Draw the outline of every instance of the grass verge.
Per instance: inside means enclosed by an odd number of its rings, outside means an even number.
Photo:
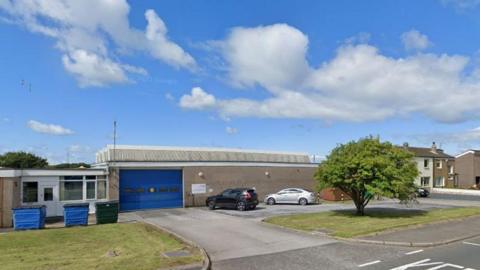
[[[130,223],[126,224],[111,224],[68,228],[13,232],[0,235],[0,255],[1,269],[67,269],[71,270],[82,269],[150,269],[170,268],[177,266],[201,262],[202,256],[198,249],[188,246],[167,234],[149,225],[141,223]],[[162,253],[180,250],[188,251],[190,255],[182,257],[166,257]]]
[[[480,207],[467,207],[463,208],[437,209],[429,211],[413,210],[409,209],[405,210],[397,209],[366,209],[366,216],[356,216],[354,211],[348,210],[344,210],[324,212],[272,217],[265,220],[265,222],[289,228],[306,231],[326,231],[333,236],[349,238],[412,225],[418,225],[447,220],[463,218],[478,215],[480,215]]]

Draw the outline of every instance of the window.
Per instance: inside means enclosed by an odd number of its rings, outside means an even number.
[[[45,187],[47,188],[44,188],[43,195],[44,196],[43,200],[46,201],[53,201],[53,188],[49,187]]]
[[[454,167],[452,165],[448,165],[448,172],[449,174],[453,174],[454,172]]]
[[[441,169],[442,167],[442,162],[440,161],[436,161],[436,168]]]
[[[86,182],[86,199],[95,199],[95,182],[93,181],[90,181]]]
[[[107,185],[105,180],[99,180],[97,183],[97,199],[106,199],[107,195],[106,189],[107,191]]]
[[[476,185],[479,185],[480,183],[480,178],[478,175],[477,177],[476,175],[475,180]]]
[[[421,186],[429,186],[429,183],[430,177],[421,177]]]
[[[424,159],[424,168],[428,168],[429,166],[429,160],[428,159]]]
[[[60,199],[61,201],[74,200],[82,200],[83,198],[83,181],[61,181],[60,184]]]
[[[438,176],[436,177],[435,178],[435,187],[443,187],[444,185],[444,177],[442,176]]]
[[[38,182],[24,182],[22,186],[23,188],[23,202],[26,203],[30,203],[37,202],[38,200]]]

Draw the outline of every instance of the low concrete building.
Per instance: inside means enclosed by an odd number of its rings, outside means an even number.
[[[460,154],[455,157],[456,171],[458,175],[457,185],[455,186],[462,188],[480,187],[480,150],[469,150]]]
[[[455,179],[454,169],[455,165],[455,160],[453,156],[447,154],[441,149],[437,149],[435,142],[433,142],[431,147],[412,147],[405,143],[403,147],[407,150],[415,154],[414,158],[417,164],[417,168],[419,172],[419,175],[416,180],[416,185],[428,188],[439,187],[453,186]]]

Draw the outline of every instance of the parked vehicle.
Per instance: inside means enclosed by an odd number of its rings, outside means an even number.
[[[240,211],[251,210],[255,209],[258,204],[257,194],[254,189],[248,188],[236,188],[232,189],[226,189],[221,193],[217,195],[208,197],[206,203],[210,210],[214,210],[216,208],[223,208],[236,209]]]
[[[287,188],[280,191],[276,193],[267,195],[264,201],[269,205],[279,204],[284,203],[293,203],[303,205],[305,205],[316,202],[316,198],[315,193],[309,191],[304,189],[298,188]]]
[[[430,193],[427,189],[423,188],[417,188],[415,193],[416,193],[417,196],[422,197],[427,197],[431,194]]]

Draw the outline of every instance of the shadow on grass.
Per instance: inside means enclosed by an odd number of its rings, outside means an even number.
[[[366,208],[364,217],[383,218],[406,218],[422,216],[426,215],[428,212],[424,210],[414,209],[408,209],[386,208],[373,207],[371,208]],[[356,214],[356,210],[350,209],[343,209],[341,210],[333,210],[332,212],[335,216],[348,217],[362,217]]]

